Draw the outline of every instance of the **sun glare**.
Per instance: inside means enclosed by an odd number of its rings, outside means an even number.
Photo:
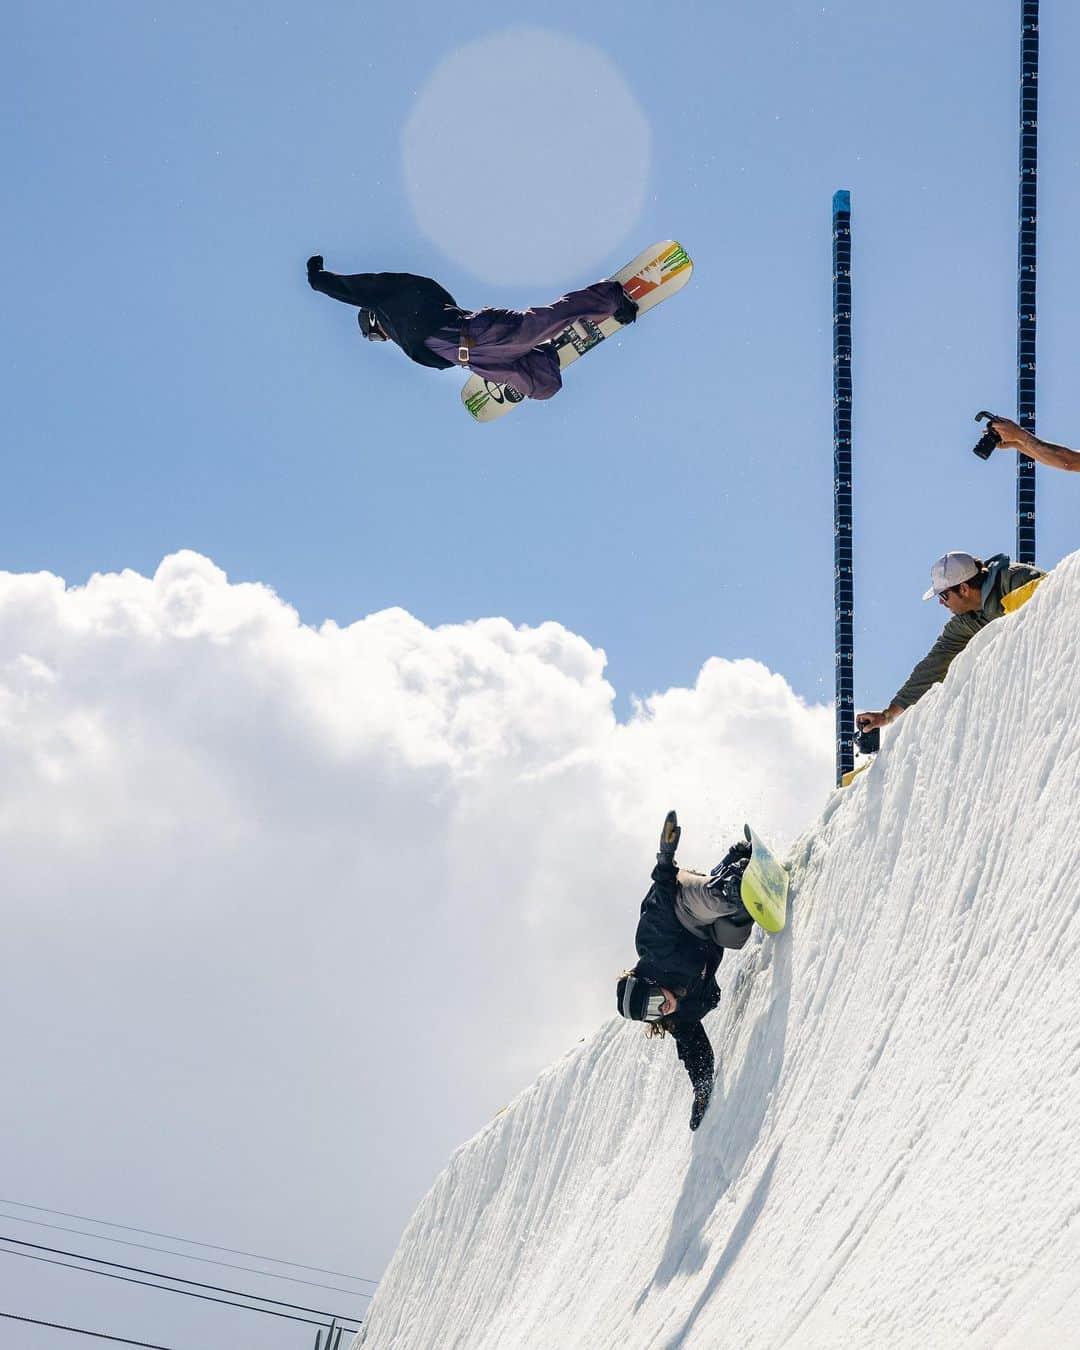
[[[494,282],[551,284],[583,280],[627,235],[641,212],[649,171],[651,136],[649,123],[625,81],[608,56],[598,48],[545,29],[517,28],[473,41],[453,52],[437,67],[419,95],[402,133],[402,156],[407,192],[419,226],[449,257],[478,276]]]

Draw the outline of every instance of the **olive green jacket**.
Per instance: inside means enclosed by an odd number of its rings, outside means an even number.
[[[990,622],[1003,615],[1002,597],[1046,573],[1027,564],[1011,563],[1008,555],[1000,554],[987,560],[988,576],[982,587],[982,605],[980,610],[971,613],[953,616],[945,626],[940,637],[923,660],[918,663],[892,701],[904,709],[914,705],[934,684],[943,680],[952,661],[966,646],[973,636]]]

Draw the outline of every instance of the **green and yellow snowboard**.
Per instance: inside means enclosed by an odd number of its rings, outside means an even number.
[[[774,934],[782,931],[786,923],[789,876],[765,844],[748,825],[744,825],[745,836],[751,846],[752,852],[741,882],[741,900],[750,915],[763,929]]]

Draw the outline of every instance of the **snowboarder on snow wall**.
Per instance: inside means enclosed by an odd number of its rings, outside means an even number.
[[[306,263],[310,287],[357,309],[361,334],[370,341],[393,341],[416,363],[435,369],[465,367],[489,381],[508,384],[522,396],[539,400],[552,398],[562,386],[560,362],[551,340],[576,320],[598,322],[614,317],[621,325],[634,322],[638,306],[617,281],[605,280],[565,295],[551,305],[520,311],[488,307],[473,311],[463,310],[446,290],[431,278],[405,273],[366,273],[342,275],[324,270],[323,257],[314,254]]]
[[[635,940],[639,961],[617,983],[617,1005],[621,1016],[646,1023],[647,1035],[672,1034],[680,1060],[688,1073],[694,1093],[690,1130],[697,1130],[709,1104],[714,1078],[714,1055],[701,1019],[718,1005],[721,992],[714,979],[725,949],[741,949],[748,939],[754,922],[741,901],[741,880],[751,855],[751,845],[741,840],[734,844],[709,876],[675,867],[675,853],[681,833],[674,810],[665,819],[650,890],[642,903]]]

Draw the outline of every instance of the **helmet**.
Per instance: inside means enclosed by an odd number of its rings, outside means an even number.
[[[387,341],[386,334],[381,330],[376,312],[370,309],[360,308],[357,316],[360,329],[364,337],[370,341]]]
[[[620,978],[617,984],[617,1007],[622,1016],[631,1020],[651,1022],[659,1021],[662,1015],[660,1010],[665,1000],[665,993],[659,985],[638,975],[630,973]]]

